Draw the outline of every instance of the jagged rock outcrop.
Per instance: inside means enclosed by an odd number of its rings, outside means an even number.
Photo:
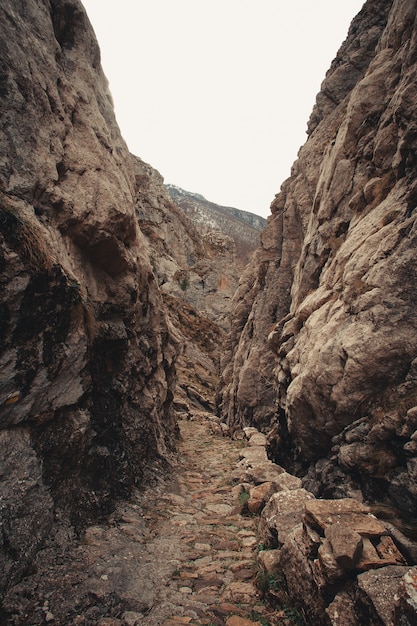
[[[191,407],[214,410],[214,400],[219,374],[219,356],[229,325],[229,314],[232,297],[238,282],[238,270],[236,262],[236,245],[230,237],[218,231],[208,231],[203,235],[170,198],[163,183],[163,178],[156,170],[134,156],[136,188],[136,215],[141,229],[147,240],[147,249],[158,285],[163,295],[164,303],[178,340],[180,350],[177,361],[178,384],[176,388],[175,405],[179,411],[188,411]]]
[[[416,477],[417,356],[416,277],[416,109],[417,39],[415,3],[409,0],[369,0],[352,24],[350,31],[323,83],[308,127],[309,137],[281,191],[272,204],[272,212],[259,249],[242,280],[234,301],[232,333],[219,396],[219,409],[230,425],[253,423],[271,431],[273,452],[280,463],[304,473],[310,465],[305,485],[319,497],[353,497],[385,501],[407,516],[415,516],[417,504]]]
[[[240,269],[244,269],[251,257],[254,251],[259,245],[259,235],[266,225],[266,220],[261,216],[231,207],[222,206],[209,201],[200,194],[189,192],[174,185],[167,184],[166,188],[170,196],[203,235],[209,233],[214,230],[227,235],[233,239],[236,245],[236,251],[237,263]]]
[[[239,495],[242,511],[260,515],[258,530],[261,550],[257,557],[260,567],[258,578],[267,598],[273,599],[278,606],[286,591],[304,619],[303,623],[315,626],[356,626],[360,624],[386,626],[403,624],[410,626],[416,622],[417,610],[415,582],[417,578],[416,555],[417,543],[413,542],[374,515],[369,507],[352,498],[336,499],[316,499],[313,494],[301,487],[301,480],[287,473],[284,468],[266,460],[267,438],[252,427],[246,427],[241,431],[234,431],[248,438],[248,448],[242,450],[233,476],[238,483],[234,488]]]
[[[56,520],[63,518],[78,527],[111,511],[116,500],[129,495],[155,467],[163,468],[173,452],[176,428],[172,405],[177,347],[147,252],[148,244],[138,225],[134,205],[139,181],[135,181],[135,164],[119,133],[106,80],[101,70],[99,48],[83,8],[79,0],[44,0],[21,3],[5,0],[0,7],[1,80],[0,145],[0,364],[1,513],[0,526],[1,592],[24,574],[45,538],[53,536]]]
[[[139,223],[149,242],[149,251],[153,268],[162,292],[186,302],[225,331],[230,329],[229,315],[232,298],[238,284],[239,274],[234,240],[224,232],[213,228],[199,229],[173,201],[169,195],[161,175],[150,166],[135,158],[136,179],[139,183],[136,204]]]

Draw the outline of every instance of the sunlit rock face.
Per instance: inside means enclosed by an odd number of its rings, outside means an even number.
[[[125,497],[151,473],[166,464],[172,452],[176,426],[172,410],[177,348],[148,256],[147,241],[139,229],[135,211],[137,188],[134,161],[119,133],[106,80],[101,69],[99,48],[83,8],[79,0],[3,1],[0,8],[1,29],[0,198],[0,355],[1,369],[0,394],[2,575],[1,588],[14,583],[27,569],[29,562],[53,527],[55,518],[63,515],[78,527],[109,512],[118,498]]]
[[[417,37],[414,2],[407,0],[384,1],[369,0],[352,24],[348,36],[324,80],[308,126],[309,137],[281,191],[272,204],[272,213],[256,256],[243,277],[234,301],[233,328],[218,401],[220,410],[230,423],[257,423],[270,430],[276,459],[304,471],[310,466],[306,484],[318,495],[335,496],[352,495],[391,502],[405,513],[412,514],[417,504],[416,477],[417,380],[416,251],[416,171]]]

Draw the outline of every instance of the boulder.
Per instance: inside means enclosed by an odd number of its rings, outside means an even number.
[[[265,482],[276,482],[279,478],[285,471],[282,467],[270,461],[266,461],[268,462],[264,462],[253,464],[248,467],[247,474],[250,481],[257,485],[261,484]]]
[[[258,556],[258,561],[262,567],[268,574],[272,574],[277,571],[279,566],[280,560],[280,550],[263,550],[259,551]]]
[[[404,626],[411,626],[417,622],[417,567],[413,567],[404,574],[399,584],[398,595],[394,612],[394,624],[400,624]]]
[[[306,503],[314,498],[312,494],[303,489],[298,489],[290,491],[283,491],[273,494],[262,511],[259,526],[259,531],[260,537],[265,543],[277,546],[282,546],[286,541],[287,537],[294,527],[300,525]]]
[[[257,432],[259,433],[254,433],[249,439],[249,446],[264,446],[264,448],[267,444],[267,438],[265,434]]]
[[[312,626],[322,626],[324,613],[326,605],[316,581],[317,577],[314,562],[309,559],[309,549],[306,543],[302,526],[298,525],[287,534],[285,543],[281,551],[280,565],[285,577],[290,597],[298,604],[303,607],[307,619],[307,623]]]
[[[278,490],[275,482],[265,482],[250,489],[249,494],[249,499],[247,505],[250,512],[254,514],[258,514],[262,510],[266,503],[272,495],[274,493]]]
[[[325,530],[325,537],[329,540],[332,552],[337,563],[342,569],[347,570],[354,569],[361,556],[363,547],[363,541],[360,534],[348,527],[340,523],[329,525]]]
[[[252,464],[258,464],[263,463],[268,461],[267,453],[264,446],[255,445],[257,446],[253,446],[245,448],[240,451],[240,458],[245,460]]]
[[[336,595],[334,599],[325,610],[327,620],[330,626],[358,626],[358,621],[354,606],[354,598],[352,592],[341,591]]]
[[[377,623],[386,626],[393,626],[401,622],[394,622],[396,606],[396,603],[404,576],[408,573],[409,568],[405,566],[390,566],[384,568],[375,570],[373,569],[358,576],[357,581],[356,610],[358,617],[358,623]],[[415,610],[414,619],[417,615]]]

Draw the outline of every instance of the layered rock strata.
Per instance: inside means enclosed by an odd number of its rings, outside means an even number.
[[[303,473],[310,467],[305,485],[317,495],[328,497],[353,497],[385,501],[406,516],[415,516],[417,507],[415,434],[417,409],[415,284],[416,210],[416,41],[415,3],[408,0],[369,0],[353,22],[347,37],[324,80],[308,126],[308,140],[301,149],[291,174],[272,204],[272,214],[258,250],[235,295],[230,340],[218,402],[219,410],[229,424],[253,424],[271,432],[271,448],[276,460]]]
[[[148,243],[137,225],[135,165],[119,133],[106,80],[101,69],[99,48],[81,3],[77,0],[31,1],[18,3],[7,0],[0,5],[0,32],[2,93],[0,155],[0,348],[1,378],[0,384],[1,494],[1,591],[26,573],[35,554],[47,536],[54,536],[55,522],[63,517],[77,527],[112,510],[117,499],[129,496],[134,486],[140,485],[157,460],[161,470],[172,453],[177,428],[172,409],[177,347],[147,252]]]

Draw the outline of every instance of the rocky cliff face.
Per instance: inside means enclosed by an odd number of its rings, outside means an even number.
[[[69,519],[76,527],[109,512],[117,499],[127,496],[156,465],[163,468],[172,453],[176,430],[172,407],[177,346],[150,263],[147,241],[139,229],[135,211],[140,180],[135,179],[135,164],[118,132],[106,79],[101,70],[99,48],[83,8],[79,0],[29,0],[23,4],[5,0],[0,7],[1,30],[0,195],[0,346],[1,378],[0,384],[1,496],[1,591],[25,574],[32,558],[59,518]]]
[[[213,409],[215,392],[219,374],[219,349],[225,339],[225,334],[229,327],[229,312],[232,297],[238,282],[238,270],[236,262],[236,245],[230,237],[220,232],[207,230],[204,234],[199,231],[168,195],[161,175],[149,165],[134,156],[136,186],[136,215],[141,229],[147,240],[147,247],[153,270],[180,347],[177,362],[178,382],[175,399],[175,407],[182,412],[192,408]]]
[[[165,185],[170,196],[203,235],[215,230],[227,235],[233,239],[236,245],[236,255],[238,264],[241,270],[247,265],[254,251],[259,245],[259,235],[266,225],[266,220],[259,216],[236,208],[221,206],[207,200],[202,195],[186,191],[174,185]]]
[[[355,496],[392,505],[406,515],[416,515],[417,345],[416,284],[416,165],[417,39],[415,3],[409,0],[369,0],[352,24],[348,35],[324,81],[309,123],[309,137],[272,207],[272,212],[259,249],[242,280],[234,301],[232,331],[219,398],[219,409],[232,425],[253,423],[271,431],[271,443],[276,459],[307,475],[306,484],[317,495],[328,497]]]

